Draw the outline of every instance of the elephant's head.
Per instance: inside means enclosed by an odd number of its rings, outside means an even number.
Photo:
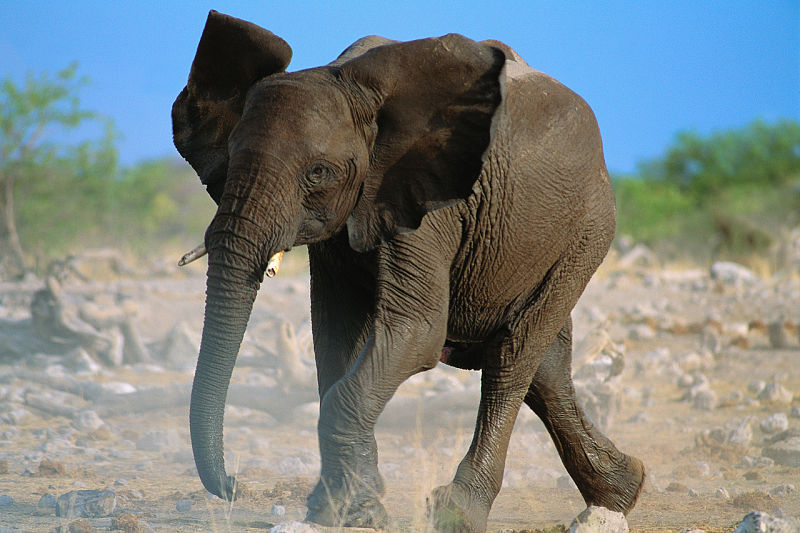
[[[397,234],[415,230],[426,213],[470,196],[494,130],[493,124],[502,103],[505,57],[501,51],[457,35],[363,48],[325,67],[285,73],[292,51],[282,39],[255,25],[211,11],[187,83],[172,110],[175,146],[195,169],[219,208],[204,238],[209,255],[205,324],[191,401],[191,435],[198,472],[208,491],[229,499],[234,492],[233,480],[225,475],[222,448],[222,420],[229,379],[268,258],[278,251],[327,239],[346,229],[353,249],[366,252]],[[381,45],[386,40],[374,39],[368,42]]]

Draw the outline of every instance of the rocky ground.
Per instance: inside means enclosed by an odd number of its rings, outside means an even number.
[[[290,265],[262,287],[233,379],[226,416],[225,445],[228,469],[244,483],[243,495],[233,504],[206,495],[194,470],[188,434],[188,398],[202,324],[204,285],[202,266],[180,272],[170,267],[143,272],[89,262],[65,264],[48,279],[0,284],[0,532],[11,531],[303,531],[304,500],[320,467],[315,428],[318,406],[311,352],[307,273]],[[573,315],[576,342],[574,372],[579,395],[592,419],[624,450],[643,458],[648,470],[647,486],[628,520],[631,531],[733,531],[752,510],[770,514],[777,531],[798,530],[800,472],[800,279],[795,271],[764,279],[735,264],[717,264],[711,269],[660,269],[642,249],[609,259],[587,289]],[[425,532],[425,497],[433,487],[448,482],[470,442],[479,390],[479,375],[441,366],[405,383],[382,415],[377,432],[392,532]],[[522,410],[512,437],[503,488],[490,514],[489,531],[564,531],[586,506],[563,468],[544,428],[531,412]],[[763,513],[747,520],[766,522]]]

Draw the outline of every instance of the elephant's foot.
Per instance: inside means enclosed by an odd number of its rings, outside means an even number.
[[[621,512],[626,515],[632,510],[644,486],[646,476],[644,465],[638,458],[618,452],[618,456],[611,467],[605,464],[603,469],[596,468],[592,476],[575,480],[587,504],[605,507],[613,511]]]
[[[437,487],[432,493],[427,502],[428,519],[438,533],[481,533],[485,531],[489,508],[486,504],[473,498],[466,490],[459,486],[452,483],[449,485]]]
[[[342,488],[335,488],[321,479],[308,498],[308,509],[306,521],[313,522],[321,525],[335,527],[356,527],[380,529],[388,523],[388,516],[383,505],[379,501],[377,491],[362,486],[359,490],[349,490]]]

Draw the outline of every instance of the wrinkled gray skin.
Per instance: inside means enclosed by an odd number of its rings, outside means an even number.
[[[225,499],[235,497],[235,480],[225,474],[222,440],[223,413],[230,376],[268,258],[278,251],[309,245],[313,331],[321,406],[318,430],[322,464],[320,481],[308,499],[308,520],[322,524],[379,527],[388,520],[379,499],[385,488],[378,470],[374,425],[387,402],[405,379],[440,363],[482,371],[482,389],[474,439],[451,484],[436,489],[428,500],[430,518],[439,531],[485,531],[488,512],[501,486],[506,451],[515,418],[523,401],[544,421],[569,472],[587,503],[627,513],[634,505],[645,478],[642,462],[621,452],[586,420],[576,403],[571,378],[571,309],[609,248],[615,228],[615,207],[595,118],[585,102],[555,80],[528,67],[510,48],[496,41],[475,42],[458,35],[401,43],[372,36],[358,41],[330,65],[286,74],[292,51],[283,40],[258,26],[212,11],[200,41],[187,86],[172,107],[175,145],[197,172],[219,208],[204,238],[209,254],[205,324],[191,399],[191,437],[198,472],[207,490]]]

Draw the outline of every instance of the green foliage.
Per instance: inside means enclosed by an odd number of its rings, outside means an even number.
[[[759,120],[739,129],[718,132],[705,137],[693,132],[681,132],[662,157],[640,164],[636,175],[614,178],[618,210],[618,234],[628,234],[657,248],[682,251],[684,255],[705,257],[726,256],[733,258],[744,255],[766,253],[780,232],[800,223],[800,123],[786,120],[771,125]]]
[[[127,169],[119,169],[114,128],[110,120],[81,107],[79,93],[89,80],[78,77],[76,64],[54,75],[29,76],[21,86],[8,78],[0,85],[0,190],[0,274],[16,275],[23,263],[44,265],[51,259],[88,248],[111,246],[153,257],[168,247],[188,248],[200,241],[215,208],[189,166],[175,158],[144,162]],[[99,137],[70,143],[68,133],[87,124],[103,131]],[[18,256],[4,261],[2,251]]]

